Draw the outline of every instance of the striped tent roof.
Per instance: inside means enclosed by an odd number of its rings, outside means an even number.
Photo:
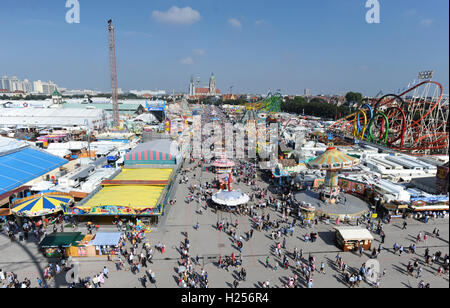
[[[153,161],[160,161],[175,160],[175,156],[168,153],[161,152],[148,150],[148,151],[139,152],[135,153],[128,153],[125,158],[126,161],[139,161],[143,160],[148,161],[148,160]]]
[[[30,217],[46,215],[60,211],[62,209],[61,205],[66,205],[70,203],[73,199],[70,195],[62,193],[47,193],[35,195],[18,200],[13,203],[12,212],[19,216],[25,216]]]
[[[346,154],[338,150],[334,147],[330,145],[325,152],[307,163],[307,166],[312,169],[332,170],[335,169],[349,168],[359,164],[360,160],[356,158]]]
[[[215,160],[212,165],[216,167],[234,167],[235,165],[235,163],[231,160],[224,158],[216,160]]]

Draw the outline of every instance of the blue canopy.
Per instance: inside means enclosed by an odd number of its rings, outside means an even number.
[[[0,155],[0,195],[14,189],[55,169],[67,163],[67,160],[63,159],[45,152],[29,147],[8,154]]]
[[[441,202],[447,202],[449,199],[449,197],[444,195],[434,195],[432,196],[427,196],[429,197],[423,196],[418,196],[412,197],[410,198],[411,202],[420,201],[426,202],[432,204],[438,203]]]
[[[118,232],[98,232],[93,240],[90,241],[88,245],[97,246],[117,246],[119,243],[122,233]]]

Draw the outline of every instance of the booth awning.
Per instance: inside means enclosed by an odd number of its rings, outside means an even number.
[[[374,238],[371,233],[367,229],[356,227],[335,227],[335,230],[340,233],[342,237],[345,241],[360,240],[374,240]]]
[[[100,232],[95,235],[95,238],[91,241],[90,241],[88,245],[97,246],[117,246],[119,243],[122,234],[119,232]]]
[[[82,232],[63,232],[61,233],[53,233],[49,235],[48,235],[43,239],[39,245],[41,248],[45,248],[70,247],[80,241],[85,237],[80,233]]]
[[[2,209],[0,209],[0,216],[8,216],[12,214],[9,208],[8,209],[6,208]]]

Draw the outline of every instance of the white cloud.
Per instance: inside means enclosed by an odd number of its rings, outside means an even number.
[[[193,52],[195,55],[204,55],[205,53],[205,51],[201,49],[194,49]]]
[[[259,25],[265,22],[265,21],[266,20],[263,19],[255,21],[255,24],[258,25]]]
[[[187,57],[187,58],[182,59],[181,58],[180,63],[186,65],[190,65],[194,64],[194,62],[192,58],[191,57]]]
[[[241,22],[238,19],[232,18],[227,21],[233,26],[239,28],[243,27],[242,26]]]
[[[434,20],[432,19],[422,19],[420,22],[421,25],[425,27],[429,27],[433,24]]]
[[[195,10],[190,7],[180,8],[176,6],[172,6],[168,11],[164,12],[157,10],[153,11],[152,15],[157,21],[167,23],[174,24],[178,24],[189,25],[194,23],[200,20],[201,16],[199,12]]]

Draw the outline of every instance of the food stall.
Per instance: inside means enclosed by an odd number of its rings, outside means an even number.
[[[424,196],[412,197],[410,203],[409,208],[412,212],[415,218],[420,220],[423,219],[426,223],[430,217],[434,214],[439,215],[444,217],[448,217],[449,209],[449,199],[448,195],[436,195],[432,196]]]
[[[69,247],[65,248],[65,252],[67,256],[76,257],[91,257],[96,256],[95,246],[89,246],[88,243],[93,239],[94,235],[88,234],[87,233],[82,240]]]
[[[359,227],[335,227],[336,233],[336,240],[337,246],[345,251],[353,251],[358,250],[361,246],[367,251],[371,249],[371,245],[374,238],[371,233],[367,229]]]
[[[408,214],[409,210],[409,203],[405,202],[397,201],[391,201],[393,202],[383,204],[383,212],[386,214],[383,216],[389,216],[392,218],[402,218],[406,216]]]
[[[88,244],[89,247],[94,247],[96,256],[108,255],[109,254],[114,255],[118,253],[118,249],[122,238],[122,232],[98,232],[92,240]]]
[[[65,254],[67,254],[67,249],[78,244],[83,240],[85,236],[80,233],[82,232],[61,232],[57,233],[53,233],[48,235],[40,242],[39,246],[43,252],[46,257],[60,257]]]

